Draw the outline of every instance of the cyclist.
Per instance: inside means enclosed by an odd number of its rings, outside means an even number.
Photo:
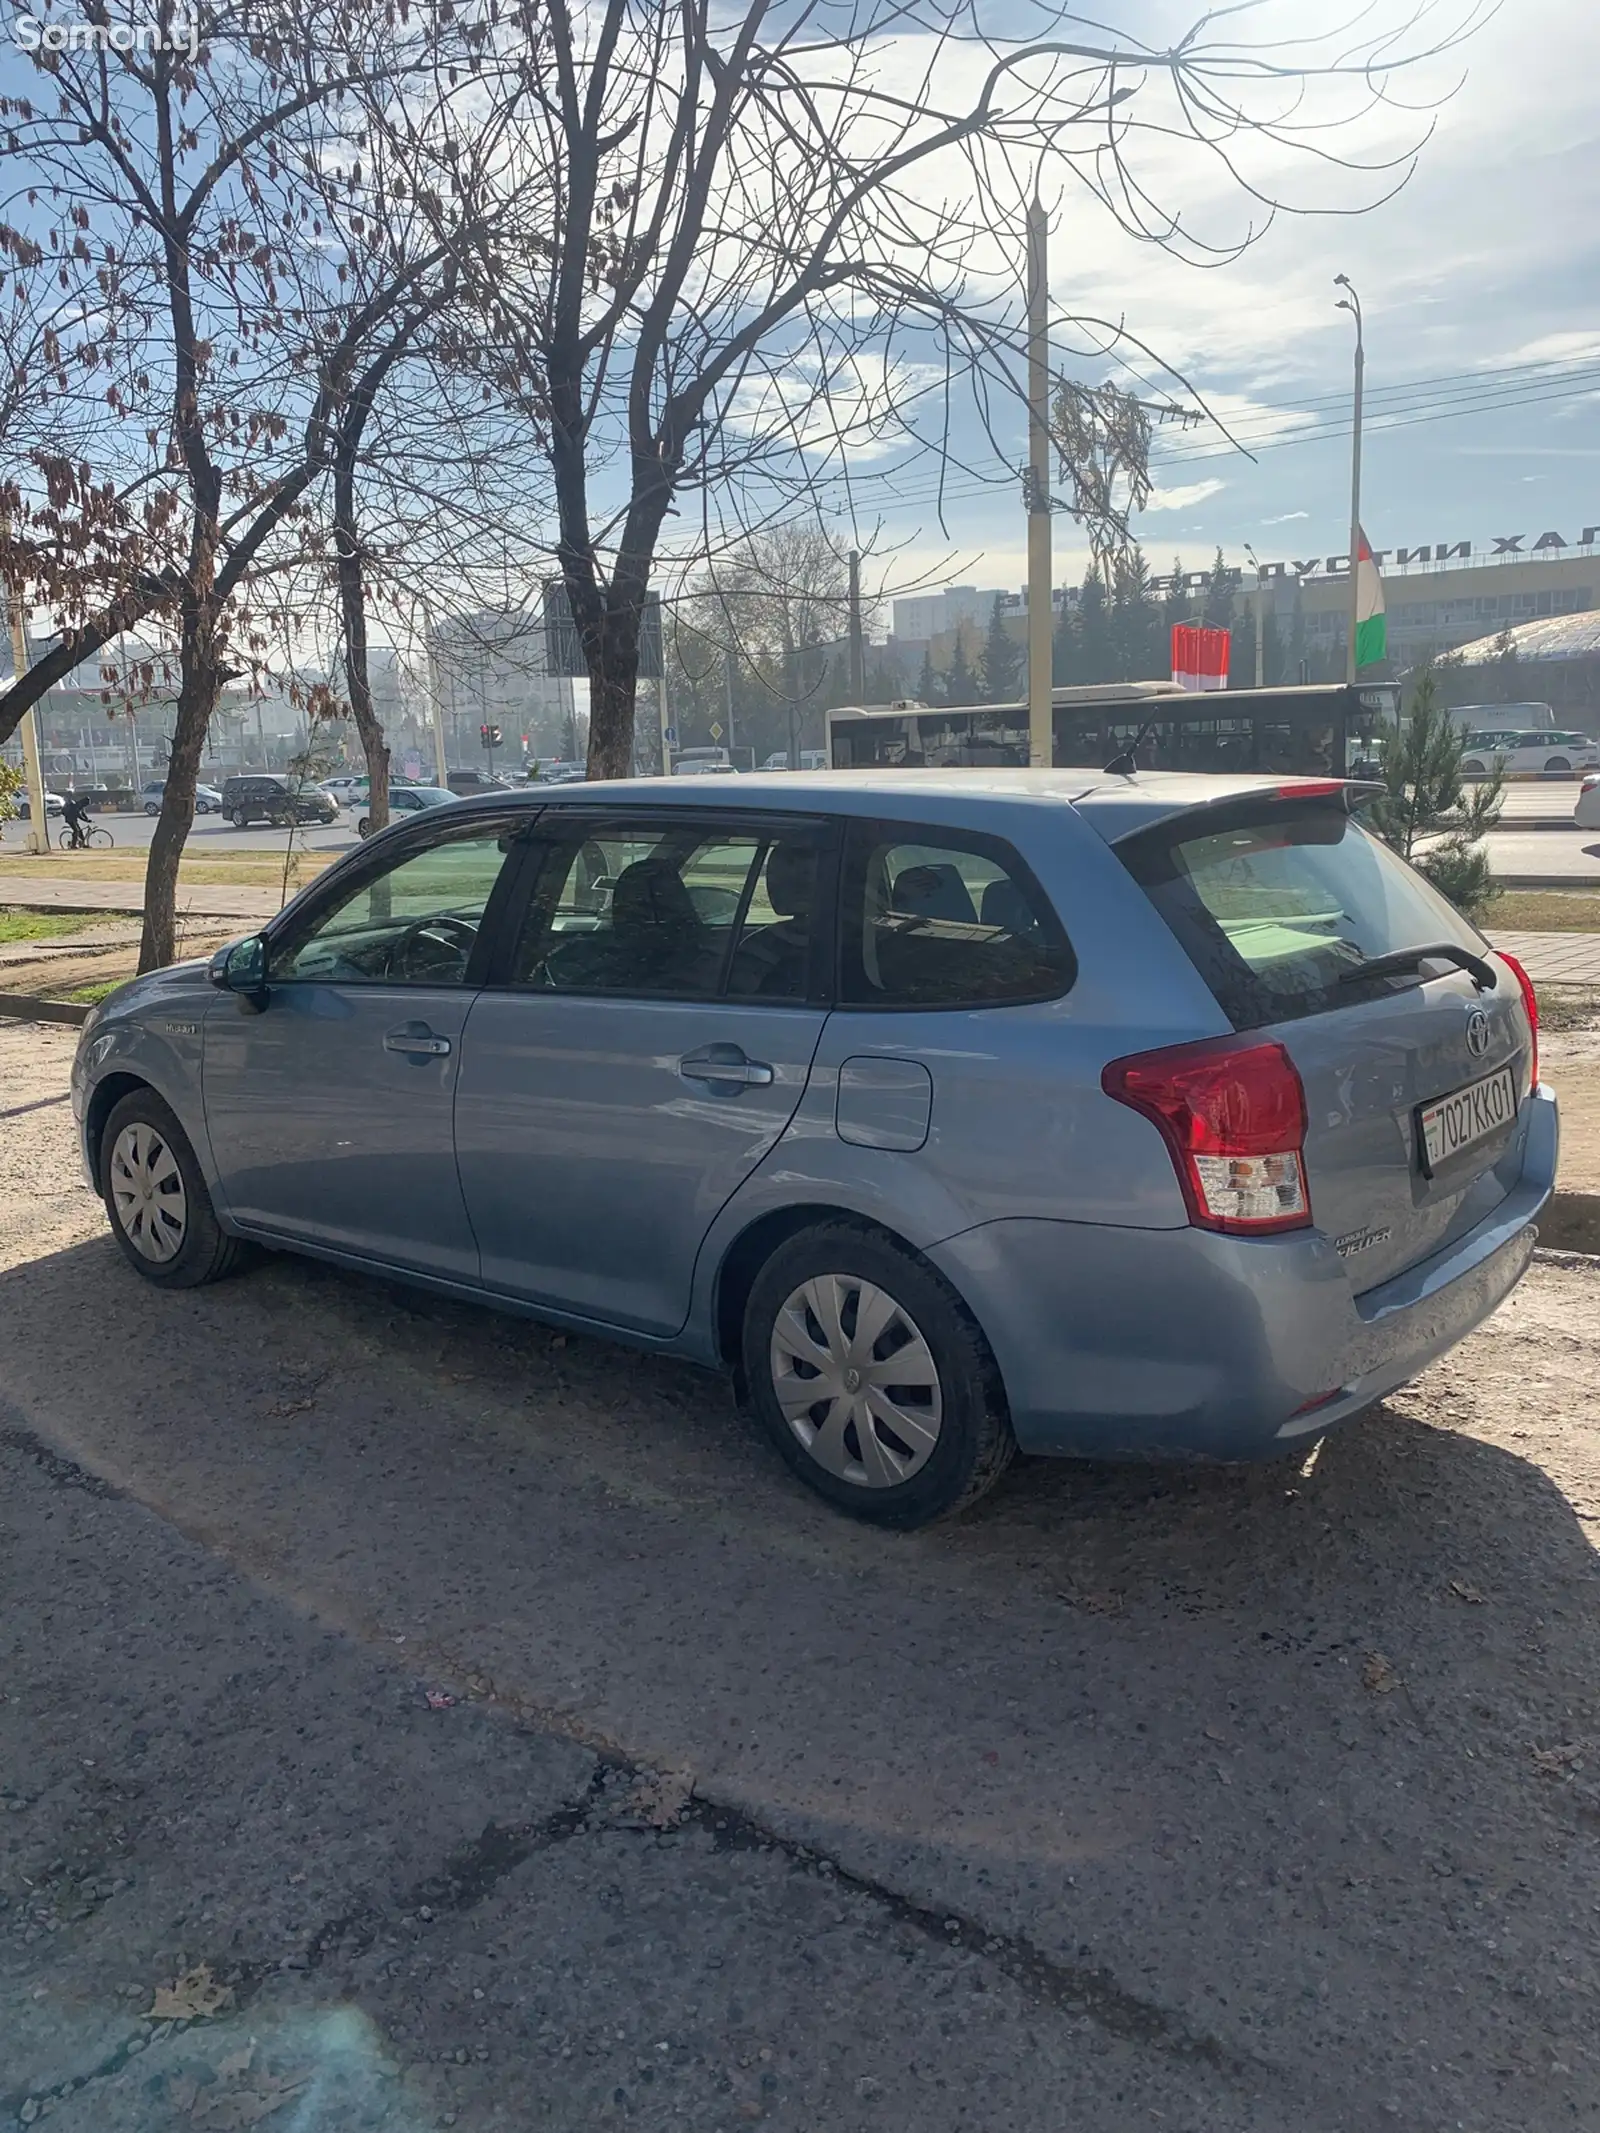
[[[80,849],[88,845],[86,825],[91,811],[87,801],[75,793],[69,793],[64,796],[63,811],[65,823],[70,833],[70,849]]]

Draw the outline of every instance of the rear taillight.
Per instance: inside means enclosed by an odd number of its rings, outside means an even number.
[[[1302,1154],[1307,1122],[1304,1092],[1298,1072],[1282,1044],[1235,1038],[1174,1046],[1113,1061],[1102,1072],[1104,1092],[1153,1120],[1171,1151],[1193,1224],[1234,1234],[1261,1234],[1309,1226],[1311,1215]]]
[[[1510,968],[1518,983],[1530,1029],[1530,1092],[1538,1087],[1538,1040],[1539,1018],[1537,999],[1533,985],[1524,967],[1515,956],[1500,949],[1499,958]]]

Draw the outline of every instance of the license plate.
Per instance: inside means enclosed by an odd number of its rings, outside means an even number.
[[[1508,1068],[1419,1108],[1417,1115],[1423,1168],[1429,1175],[1456,1154],[1497,1133],[1514,1119],[1517,1107],[1514,1070]]]

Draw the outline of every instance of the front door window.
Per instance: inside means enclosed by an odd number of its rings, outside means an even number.
[[[456,836],[405,855],[386,870],[365,878],[315,916],[307,927],[274,944],[269,973],[272,984],[317,980],[347,984],[446,986],[464,984],[490,896],[507,860],[499,831],[473,836]]]

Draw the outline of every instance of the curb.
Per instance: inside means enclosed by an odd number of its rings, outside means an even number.
[[[36,996],[0,992],[0,1017],[49,1022],[80,1026],[85,1022],[91,1010],[88,1003],[51,1000]]]
[[[1537,1220],[1538,1246],[1542,1250],[1600,1256],[1600,1192],[1557,1191]]]

